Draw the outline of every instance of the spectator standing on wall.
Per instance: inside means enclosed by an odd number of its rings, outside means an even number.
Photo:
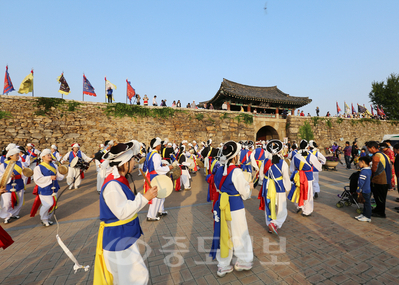
[[[303,113],[303,109],[300,114],[300,116],[305,116],[304,111]]]
[[[300,110],[298,108],[297,112],[297,116],[300,116]]]
[[[319,112],[320,112],[318,105],[316,108],[316,115],[319,116]]]
[[[176,107],[176,104],[175,99],[172,103],[172,106],[170,107]]]
[[[149,99],[147,95],[145,94],[143,98],[143,104],[144,106],[148,106],[148,101]]]
[[[158,106],[156,99],[157,97],[155,94],[154,96],[152,105],[154,106]]]
[[[209,107],[210,110],[213,110],[214,108],[212,102]]]
[[[227,110],[227,102],[223,102],[222,106],[222,110]]]
[[[141,97],[139,94],[136,94],[136,104],[139,105],[140,105],[140,101]]]
[[[330,117],[330,115],[329,110],[326,115],[326,117]]]
[[[180,107],[179,108],[181,107],[181,103],[179,99],[177,103],[176,102],[176,107]]]
[[[191,108],[194,109],[196,109],[196,105],[194,100],[192,104],[191,103]]]
[[[187,108],[191,108],[191,106],[189,102],[186,107]]]

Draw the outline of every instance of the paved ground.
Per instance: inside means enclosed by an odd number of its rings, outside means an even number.
[[[294,206],[289,202],[289,214],[286,222],[280,232],[280,238],[267,233],[264,213],[258,209],[259,201],[255,198],[245,202],[249,231],[252,236],[255,257],[253,270],[246,272],[234,272],[220,279],[216,275],[217,265],[207,258],[213,226],[210,203],[206,203],[206,185],[202,175],[198,174],[193,178],[193,191],[174,193],[167,199],[165,205],[170,214],[158,222],[145,222],[147,206],[139,215],[144,235],[140,240],[140,246],[150,272],[150,284],[333,284],[399,284],[399,215],[392,208],[399,205],[393,201],[398,196],[398,192],[389,192],[387,206],[387,219],[374,218],[371,223],[361,223],[352,218],[356,215],[354,206],[338,209],[335,205],[338,200],[337,196],[348,183],[348,177],[352,172],[339,166],[338,171],[321,172],[320,179],[322,193],[315,203],[315,211],[311,218],[305,218],[294,213]],[[26,202],[21,214],[21,219],[3,226],[10,234],[16,243],[0,253],[0,284],[92,284],[95,248],[99,223],[98,216],[98,196],[95,190],[95,172],[90,169],[80,189],[65,192],[60,200],[60,204],[56,214],[60,222],[59,235],[81,264],[92,266],[89,272],[80,271],[74,274],[73,264],[58,245],[55,238],[57,226],[46,228],[39,225],[39,217],[29,218],[29,213],[33,201],[32,186],[27,189]],[[142,187],[141,179],[136,181],[136,187]],[[253,191],[253,197],[257,197],[257,191]]]

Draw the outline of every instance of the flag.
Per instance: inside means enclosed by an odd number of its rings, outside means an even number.
[[[8,66],[6,66],[6,70],[5,74],[4,85],[3,94],[8,94],[10,92],[15,90],[11,81],[8,71]]]
[[[380,106],[380,111],[382,116],[386,116],[385,112],[383,110],[382,106]]]
[[[135,96],[136,92],[135,94],[135,89],[131,86],[131,82],[126,79],[127,85],[127,98],[128,96],[129,100],[133,100],[131,99]]]
[[[351,103],[352,114],[355,114],[356,112],[353,106],[353,103]]]
[[[376,106],[377,114],[378,116],[382,116],[382,114],[381,110],[380,110],[378,105]]]
[[[336,102],[337,112],[338,115],[341,110],[338,105],[338,102]]]
[[[106,91],[107,91],[110,87],[112,90],[116,90],[117,89],[116,85],[113,84],[106,79],[106,76],[105,78],[105,83]],[[115,101],[113,94],[112,96],[112,101]],[[106,96],[107,96],[107,92],[106,92]]]
[[[350,108],[346,103],[345,101],[344,104],[344,113],[349,114],[350,112]]]
[[[70,93],[70,89],[68,84],[65,79],[63,75],[63,72],[57,79],[57,80],[60,84],[60,88],[58,92],[63,94],[68,95]]]
[[[372,105],[370,105],[371,107],[371,113],[373,117],[374,115],[374,110]]]
[[[26,94],[33,91],[33,69],[30,74],[24,78],[24,80],[22,82],[18,91],[18,93],[22,94]]]
[[[88,94],[86,95],[95,96],[96,98],[96,94],[93,87],[89,81],[85,76],[84,74],[83,77],[83,94]]]
[[[357,103],[358,107],[358,112],[361,113],[366,113],[367,111],[367,109],[365,107],[358,104]]]

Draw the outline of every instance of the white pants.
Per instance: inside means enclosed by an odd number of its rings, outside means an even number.
[[[102,175],[100,170],[97,174],[97,191],[100,192],[105,179]]]
[[[69,167],[68,170],[67,178],[66,178],[68,186],[74,184],[74,187],[78,187],[81,183],[80,169],[79,168],[75,168]],[[76,178],[75,182],[73,182],[75,178],[76,176]]]
[[[53,214],[53,211],[50,215],[48,212],[51,207],[52,205],[53,207],[53,196],[51,195],[39,195],[41,201],[40,216],[42,221],[44,222],[48,222],[51,218]]]
[[[285,192],[283,193],[276,193],[276,219],[269,221],[268,221],[267,217],[267,213],[265,210],[266,224],[268,227],[270,223],[276,224],[277,228],[281,228],[287,217],[287,197]]]
[[[319,178],[319,172],[313,172],[313,175],[314,179],[312,184],[313,186],[313,192],[316,193],[320,193]]]
[[[19,202],[14,208],[13,210],[12,206],[11,197],[11,193],[7,192],[1,195],[0,202],[0,218],[6,219],[19,215],[21,209],[23,204],[24,198],[24,194],[25,190],[21,190],[16,192],[16,196],[17,195],[19,199]]]
[[[165,198],[160,199],[158,198],[154,198],[150,201],[152,201],[152,204],[150,204],[148,211],[147,217],[152,219],[156,218],[158,213],[160,213],[164,211],[164,204]]]
[[[136,284],[138,285],[147,284],[149,280],[149,273],[146,267],[143,259],[139,251],[137,244],[135,243],[130,247],[122,251],[111,251],[103,250],[103,253],[107,269],[113,276],[113,284]]]
[[[313,198],[314,192],[313,194],[313,189],[312,185],[313,181],[308,181],[308,195],[307,200],[304,200],[304,205],[300,207],[297,206],[298,209],[301,208],[304,215],[310,215],[313,211],[314,206],[313,203]]]
[[[220,253],[220,249],[217,250],[216,258],[218,262],[218,268],[225,268],[229,266],[231,262],[233,255],[237,258],[237,263],[241,265],[252,265],[253,259],[253,250],[251,238],[248,231],[245,209],[239,209],[241,210],[231,211],[232,221],[227,221],[229,232],[233,245],[233,249],[230,249],[228,257],[224,258],[221,258]]]
[[[189,173],[187,169],[183,170],[182,171],[182,175],[180,176],[181,186],[184,186],[185,190],[186,189],[190,188]]]

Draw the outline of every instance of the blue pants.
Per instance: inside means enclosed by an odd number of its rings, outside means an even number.
[[[371,193],[362,193],[365,200],[364,204],[363,213],[362,212],[363,216],[364,216],[370,219],[371,217],[371,211],[372,213],[371,205],[371,201],[370,199]]]
[[[348,169],[351,169],[351,165],[350,160],[351,156],[345,156],[345,161]]]

